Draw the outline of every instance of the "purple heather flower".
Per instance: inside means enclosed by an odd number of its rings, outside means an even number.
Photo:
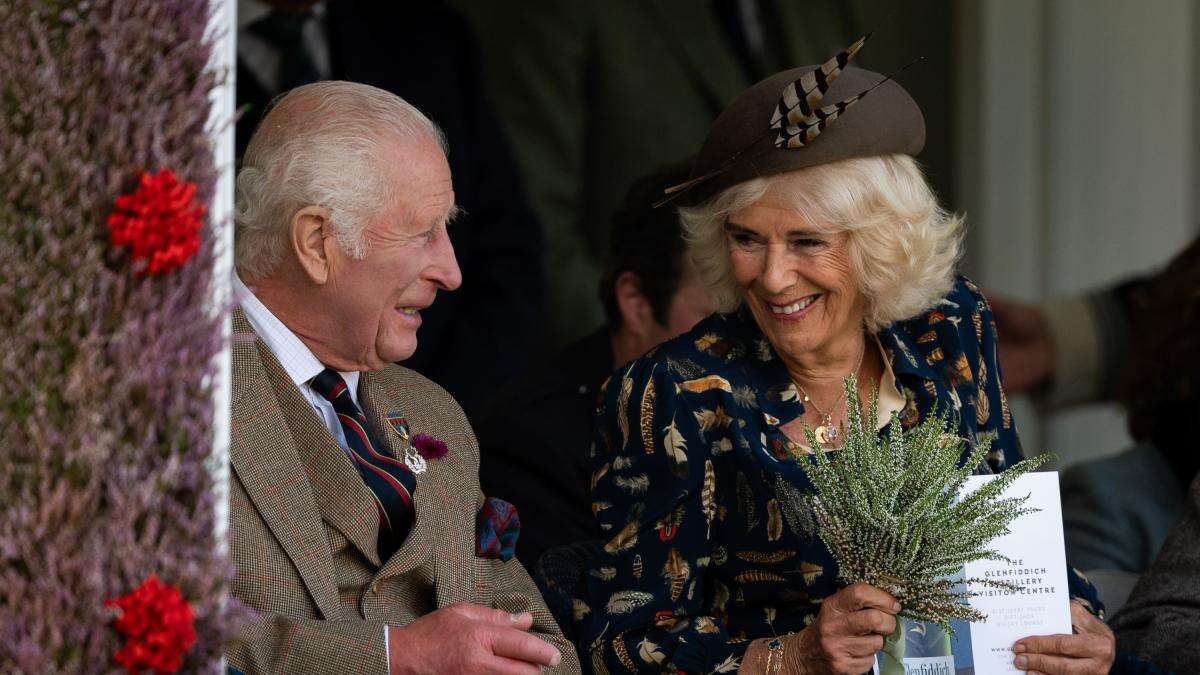
[[[220,75],[207,69],[212,51],[208,0],[96,0],[62,3],[39,0],[4,0],[0,2],[0,102],[0,320],[0,419],[0,665],[2,671],[74,673],[108,671],[121,642],[103,600],[120,595],[151,573],[179,588],[195,611],[197,642],[182,666],[185,672],[213,672],[243,610],[226,600],[232,565],[219,555],[214,535],[215,508],[211,475],[214,357],[222,349],[221,315],[210,308],[214,255],[211,219],[206,224],[194,262],[163,278],[140,279],[106,246],[104,221],[116,197],[136,185],[138,171],[168,168],[198,185],[197,199],[206,202],[214,192],[216,173],[208,131],[209,93]]]

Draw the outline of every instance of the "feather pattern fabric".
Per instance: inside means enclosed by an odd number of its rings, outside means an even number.
[[[778,501],[774,498],[767,501],[768,525],[768,537],[769,541],[777,541],[781,538],[783,531],[783,522],[782,513]]]
[[[668,342],[611,379],[604,399],[591,471],[600,476],[592,498],[601,530],[609,541],[605,558],[589,566],[579,580],[581,606],[574,607],[581,645],[586,649],[600,635],[599,648],[584,656],[598,672],[629,673],[629,663],[617,650],[631,656],[636,672],[685,671],[713,674],[723,663],[735,669],[746,640],[803,630],[837,588],[838,566],[814,529],[808,461],[778,450],[789,441],[779,426],[797,418],[803,402],[778,354],[759,346],[765,339],[750,314],[739,312],[710,317],[685,337]],[[936,410],[952,409],[952,389],[962,396],[957,435],[994,436],[998,453],[987,456],[991,467],[1016,458],[1016,432],[1003,426],[1003,394],[998,383],[991,316],[961,282],[949,297],[962,307],[948,305],[879,332],[879,339],[905,401],[900,419],[908,430]],[[632,382],[626,403],[629,438],[625,444],[617,417],[626,375]],[[954,367],[959,353],[966,354],[973,382]],[[980,312],[985,344],[979,344],[971,312]],[[686,453],[687,474],[676,474],[680,453]],[[926,361],[935,348],[945,355],[935,366]],[[830,90],[840,92],[850,73]],[[649,593],[653,599],[617,593]]]
[[[750,486],[748,480],[743,472],[739,471],[736,475],[736,491],[738,508],[745,520],[747,533],[759,525],[756,516],[756,503],[753,491]]]
[[[618,407],[617,418],[622,437],[622,446],[627,445],[629,440],[630,428],[628,414],[628,406],[633,387],[633,381],[627,374],[622,378],[620,392],[618,398]]]
[[[645,454],[652,454],[654,450],[654,406],[656,398],[654,380],[650,379],[645,387],[640,405],[640,419],[639,428]]]
[[[632,548],[637,543],[638,527],[636,520],[629,523],[614,537],[605,545],[605,550],[609,553],[614,553]]]
[[[672,548],[669,553],[662,571],[662,576],[668,580],[670,589],[670,596],[672,601],[677,601],[681,595],[685,585],[691,574],[690,565],[680,555],[678,549]]]
[[[638,652],[639,656],[644,662],[661,666],[666,661],[666,656],[660,649],[658,645],[652,642],[644,638],[638,645]]]
[[[716,489],[716,481],[714,467],[711,459],[705,461],[704,478],[701,493],[701,498],[702,510],[707,520],[707,536],[711,537],[711,526],[717,512],[715,495]]]
[[[631,672],[636,671],[637,667],[629,653],[625,641],[625,631],[615,636],[612,641],[613,650],[622,666]]]
[[[687,464],[686,441],[683,435],[678,429],[673,418],[664,431],[664,448],[674,463],[673,472],[679,476],[687,476]]]
[[[738,551],[737,557],[748,562],[759,564],[778,564],[786,561],[796,556],[797,551],[793,550],[779,550],[770,552],[754,551]]]
[[[627,590],[615,593],[610,598],[606,606],[606,611],[610,614],[626,614],[631,612],[639,607],[643,606],[653,599],[653,595],[649,593],[638,591]]]

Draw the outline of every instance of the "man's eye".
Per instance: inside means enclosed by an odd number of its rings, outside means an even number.
[[[793,243],[796,247],[803,248],[815,248],[824,245],[824,241],[820,239],[810,238],[801,238],[793,241]]]
[[[754,243],[754,239],[751,235],[744,233],[733,233],[731,236],[735,243],[742,246],[750,245]]]

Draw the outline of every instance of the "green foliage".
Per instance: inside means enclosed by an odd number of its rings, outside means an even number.
[[[1051,458],[1047,455],[1020,462],[963,499],[957,497],[966,480],[983,461],[990,446],[990,438],[980,442],[961,463],[965,440],[954,435],[947,411],[930,416],[906,433],[894,413],[887,438],[879,438],[873,425],[877,417],[877,396],[873,394],[864,415],[853,376],[846,380],[848,420],[844,447],[831,456],[819,451],[810,457],[809,474],[817,493],[804,496],[820,536],[839,564],[839,579],[847,584],[865,582],[891,593],[901,602],[903,618],[937,623],[948,630],[950,619],[981,620],[986,617],[966,603],[972,594],[949,580],[966,563],[983,559],[1008,560],[988,545],[1004,533],[1015,519],[1034,510],[1023,506],[1027,497],[1000,499],[1000,494],[1020,476],[1036,469]],[[967,582],[1012,590],[1011,584],[977,577]],[[810,428],[807,437],[811,447],[820,447]],[[788,510],[796,512],[795,495],[785,501],[794,502]]]

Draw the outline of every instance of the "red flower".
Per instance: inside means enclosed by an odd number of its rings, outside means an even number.
[[[162,275],[178,269],[198,251],[200,243],[199,235],[205,208],[195,200],[196,184],[191,182],[180,182],[171,170],[165,168],[154,174],[141,173],[138,189],[116,198],[114,211],[107,220],[112,246],[126,247],[141,275]]]
[[[419,433],[412,436],[412,445],[425,460],[433,460],[443,458],[448,452],[448,448],[444,442],[427,434]]]
[[[105,606],[117,606],[122,613],[114,622],[115,628],[127,639],[124,647],[113,655],[114,661],[129,673],[137,674],[144,669],[162,673],[174,673],[180,668],[183,655],[195,644],[194,616],[192,608],[175,587],[161,583],[155,574],[151,574],[137,589],[124,596],[106,601]]]

